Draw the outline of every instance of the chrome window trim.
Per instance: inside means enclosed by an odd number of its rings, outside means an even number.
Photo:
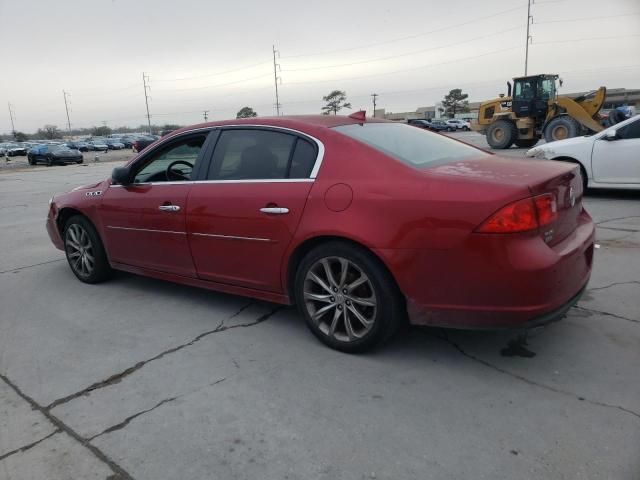
[[[205,184],[224,184],[247,183],[312,183],[316,180],[309,178],[304,178],[300,179],[248,179],[244,180],[240,179],[236,180],[209,180],[187,181],[154,182],[140,183],[133,183],[126,186],[126,187],[135,186],[141,186],[150,185],[154,186],[171,185],[182,185]],[[125,186],[118,184],[111,184],[108,188],[124,188]]]
[[[235,240],[243,240],[263,242],[273,242],[273,240],[265,238],[251,237],[236,236],[216,234],[195,233],[191,233],[191,235],[196,236],[209,237],[226,239]]]
[[[132,231],[148,232],[155,233],[166,233],[171,234],[186,235],[186,232],[169,231],[149,229],[126,227],[110,226],[110,225],[106,227],[109,229],[119,230]]]

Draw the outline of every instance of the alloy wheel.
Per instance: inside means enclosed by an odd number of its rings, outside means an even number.
[[[74,223],[67,228],[65,238],[65,244],[67,256],[71,266],[76,273],[83,277],[88,277],[94,272],[95,264],[94,249],[90,238],[87,232],[81,225]]]
[[[322,258],[315,262],[307,272],[304,281],[303,291],[305,307],[311,319],[323,334],[342,342],[352,342],[360,339],[370,332],[375,322],[378,306],[375,291],[372,283],[363,270],[350,260],[338,256]]]

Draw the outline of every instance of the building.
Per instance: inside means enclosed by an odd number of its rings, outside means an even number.
[[[603,108],[605,112],[620,106],[631,106],[635,107],[636,111],[640,113],[640,89],[613,88],[607,90],[605,101]],[[412,112],[402,112],[398,113],[388,112],[384,109],[376,109],[375,113],[376,118],[383,118],[396,121],[405,121],[411,119],[427,119],[440,118],[443,112],[439,111],[442,107],[441,102],[433,106],[421,107]],[[454,115],[456,118],[469,119],[476,119],[481,102],[469,102],[469,112]],[[576,93],[564,93],[561,95],[572,97],[577,97],[590,92],[578,92]]]

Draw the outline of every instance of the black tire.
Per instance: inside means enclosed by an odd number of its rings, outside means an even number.
[[[470,128],[466,126],[465,126],[461,129],[464,131],[470,131]]]
[[[579,135],[581,130],[578,122],[571,117],[565,115],[554,118],[550,121],[545,128],[544,132],[544,136],[547,143],[551,142],[575,137]]]
[[[84,160],[82,159],[79,160],[75,163],[79,164],[82,164]]]
[[[80,281],[90,284],[100,283],[110,278],[113,272],[108,261],[106,253],[102,242],[97,232],[91,222],[85,217],[80,215],[70,217],[65,224],[62,237],[65,244],[65,253],[70,267],[72,271]],[[78,259],[72,255],[77,251],[73,246],[74,240],[72,233],[75,229],[74,227],[78,227],[85,232],[88,238],[90,247],[85,248],[85,252],[90,253],[93,259],[93,267],[90,272],[84,273],[78,266]],[[76,233],[76,241],[79,241]]]
[[[32,156],[28,155],[28,161],[29,165],[35,165],[36,163],[35,159]]]
[[[488,144],[494,149],[509,149],[511,146],[517,138],[518,133],[516,125],[512,121],[504,119],[500,119],[491,124],[488,128],[486,134]]]
[[[394,280],[378,259],[364,249],[345,242],[332,241],[315,248],[305,255],[297,269],[293,288],[297,305],[311,331],[318,339],[331,348],[348,353],[362,352],[380,346],[391,339],[401,326],[406,323],[404,300]],[[315,287],[329,295],[334,295],[331,290],[322,289],[318,284],[308,278],[309,271],[315,270],[323,259],[331,262],[335,265],[340,263],[340,259],[346,260],[350,263],[342,286],[336,286],[335,295],[324,299],[322,303],[306,299],[304,290]],[[375,307],[363,306],[355,301],[350,303],[349,299],[353,298],[363,300],[361,287],[366,290],[367,299],[374,298]],[[312,313],[317,313],[320,309],[314,309],[318,305],[334,304],[334,307],[319,317],[319,321],[312,319]],[[357,287],[347,290],[349,282],[354,283],[361,278],[366,278],[366,282]],[[370,323],[369,327],[357,320],[356,313],[368,317]],[[329,328],[329,316],[336,327],[332,336],[324,330]],[[357,332],[356,327],[361,327],[361,331]],[[351,319],[345,320],[345,314]],[[336,338],[348,336],[348,339]]]
[[[530,148],[537,144],[539,140],[538,138],[534,138],[532,139],[518,139],[515,141],[515,145],[519,148]]]
[[[49,167],[51,167],[53,164],[52,158],[51,157],[47,157],[45,158],[46,162],[46,165]]]

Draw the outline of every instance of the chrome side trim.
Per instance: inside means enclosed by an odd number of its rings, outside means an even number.
[[[273,240],[264,238],[249,237],[235,236],[215,234],[195,233],[191,233],[191,235],[196,236],[209,237],[236,240],[258,241],[261,242],[273,242]]]
[[[186,235],[186,232],[168,231],[161,230],[145,229],[126,227],[111,226],[107,226],[107,228],[116,230],[135,231],[145,232],[160,233],[175,234],[182,235]]]

